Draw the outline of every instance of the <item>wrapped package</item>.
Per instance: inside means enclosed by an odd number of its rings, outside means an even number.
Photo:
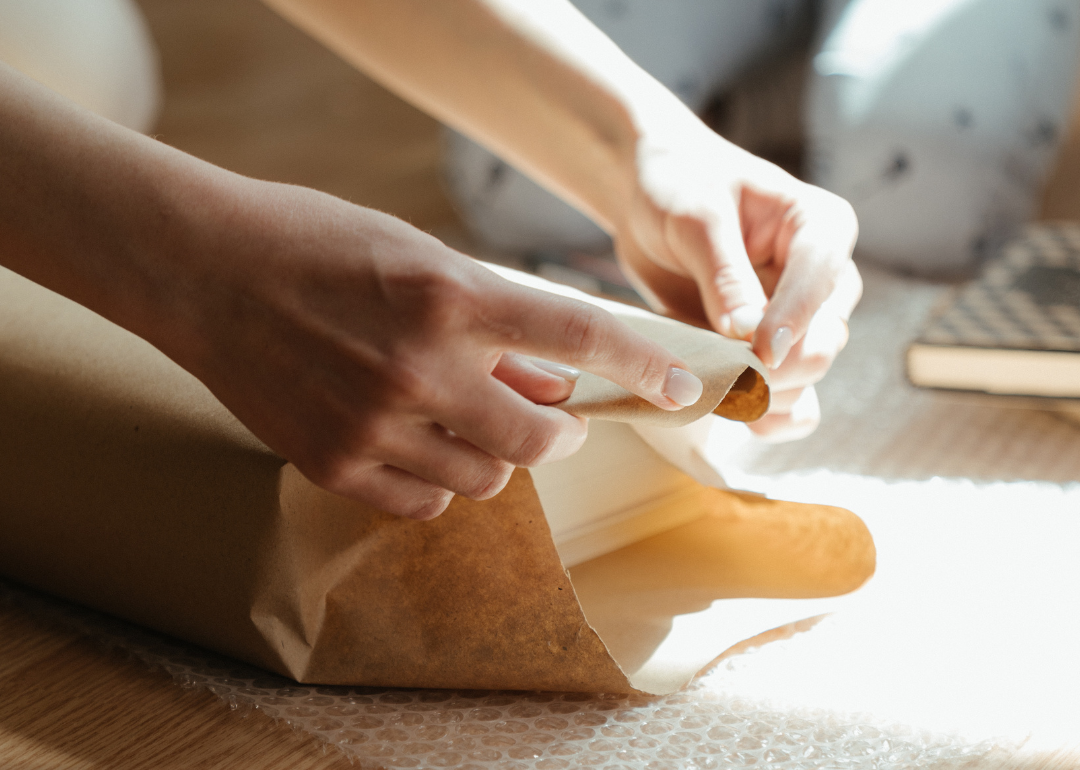
[[[820,613],[822,607],[804,598],[837,595],[855,589],[873,572],[874,546],[862,521],[844,509],[788,503],[706,487],[686,476],[671,527],[654,527],[630,544],[565,569],[529,470],[516,471],[503,493],[485,502],[455,499],[443,515],[427,523],[400,518],[321,490],[254,437],[201,383],[147,343],[97,315],[5,270],[0,273],[0,573],[19,581],[311,684],[671,693],[731,645],[763,631]],[[701,403],[677,413],[663,412],[598,377],[583,377],[564,409],[601,420],[690,421],[715,410],[743,420],[760,416],[769,403],[766,378],[746,345],[637,310],[609,304],[639,330],[670,346],[707,383]]]

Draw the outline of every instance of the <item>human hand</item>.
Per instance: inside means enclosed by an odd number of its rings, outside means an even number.
[[[583,443],[587,422],[544,404],[566,399],[573,386],[567,379],[530,363],[529,355],[590,371],[615,382],[666,410],[697,401],[701,384],[678,359],[593,305],[511,283],[398,219],[306,189],[233,178],[226,200],[203,203],[203,222],[223,210],[225,227],[209,229],[183,250],[183,280],[166,275],[160,284],[171,287],[171,306],[146,336],[194,374],[256,435],[320,486],[397,514],[425,520],[441,513],[455,493],[476,499],[490,498],[503,488],[514,466],[533,466],[570,455]]]
[[[847,320],[861,295],[862,282],[850,256],[858,233],[854,212],[846,201],[820,188],[801,182],[779,168],[731,144],[702,125],[660,142],[644,138],[637,153],[639,184],[626,217],[616,222],[615,243],[620,262],[631,281],[656,309],[688,322],[710,327],[727,336],[751,341],[755,352],[772,371],[772,401],[768,415],[749,426],[760,437],[774,441],[792,440],[810,434],[820,421],[820,410],[814,388],[848,340]]]
[[[454,493],[483,499],[500,491],[515,465],[533,465],[567,456],[585,438],[586,422],[545,404],[567,397],[573,384],[529,362],[527,355],[589,370],[667,410],[698,401],[703,385],[678,359],[593,305],[509,282],[401,221],[308,189],[242,178],[95,116],[0,63],[0,143],[5,151],[0,184],[0,263],[85,306],[147,340],[197,377],[260,439],[319,485],[394,513],[425,519],[442,512]]]

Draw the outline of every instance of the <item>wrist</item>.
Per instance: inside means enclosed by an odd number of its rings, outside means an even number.
[[[621,173],[624,184],[623,195],[610,199],[604,215],[612,235],[628,232],[643,215],[643,206],[655,213],[671,213],[679,209],[679,199],[690,191],[685,188],[697,186],[701,176],[698,166],[706,163],[715,164],[719,155],[726,155],[729,143],[717,135],[669,92],[665,92],[664,97],[651,100],[652,111],[644,109],[650,104],[639,105],[634,116],[637,134],[633,152],[626,160]],[[670,100],[678,104],[664,104]]]
[[[0,264],[91,309],[139,334],[158,305],[170,298],[160,274],[168,268],[167,252],[176,252],[186,230],[184,196],[198,198],[189,192],[200,172],[214,168],[81,109],[20,74],[0,65],[0,142],[5,148],[5,173],[0,176],[0,235],[4,241]],[[201,172],[203,187],[214,174]]]
[[[229,305],[240,305],[253,280],[241,273],[254,266],[249,256],[263,251],[254,241],[268,228],[259,226],[258,192],[269,183],[243,177],[179,153],[147,185],[142,221],[132,228],[133,252],[124,267],[123,296],[115,295],[109,299],[111,319],[147,340],[195,374],[208,354],[208,341],[230,311]]]
[[[88,209],[79,217],[86,226],[49,260],[49,274],[39,281],[147,340],[186,367],[197,344],[207,299],[220,280],[213,277],[227,266],[219,257],[228,221],[243,219],[239,211],[243,184],[254,183],[140,135],[119,136],[113,149],[94,159],[100,169],[84,182]]]

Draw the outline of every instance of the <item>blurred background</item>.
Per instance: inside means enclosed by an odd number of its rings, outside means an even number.
[[[576,0],[576,6],[726,138],[850,199],[861,219],[858,256],[909,273],[946,277],[969,275],[1020,223],[1036,218],[1080,218],[1080,139],[1071,127],[1080,39],[1080,3],[1075,0],[925,0],[897,5],[889,0],[760,0],[752,3],[715,0]],[[242,174],[309,186],[401,217],[473,254],[524,265],[589,289],[628,294],[610,257],[611,242],[596,226],[491,154],[393,96],[254,0],[0,0],[0,57],[87,106],[185,151]]]

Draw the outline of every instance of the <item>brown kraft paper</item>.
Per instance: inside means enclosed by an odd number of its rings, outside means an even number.
[[[862,521],[843,509],[788,503],[701,487],[692,502],[703,514],[694,521],[565,571],[527,470],[517,470],[503,493],[484,503],[457,498],[443,515],[428,523],[402,519],[322,491],[258,441],[199,382],[148,344],[93,313],[6,271],[0,273],[0,572],[13,579],[309,683],[485,689],[524,689],[661,693],[676,690],[725,649],[756,634],[818,613],[819,605],[804,598],[832,596],[855,589],[873,572],[874,546]],[[667,346],[707,382],[700,413],[724,409],[724,394],[734,385],[733,412],[761,415],[767,405],[767,383],[745,346],[629,308],[629,322]],[[597,378],[583,379],[566,409],[586,415],[637,419],[655,409]]]

